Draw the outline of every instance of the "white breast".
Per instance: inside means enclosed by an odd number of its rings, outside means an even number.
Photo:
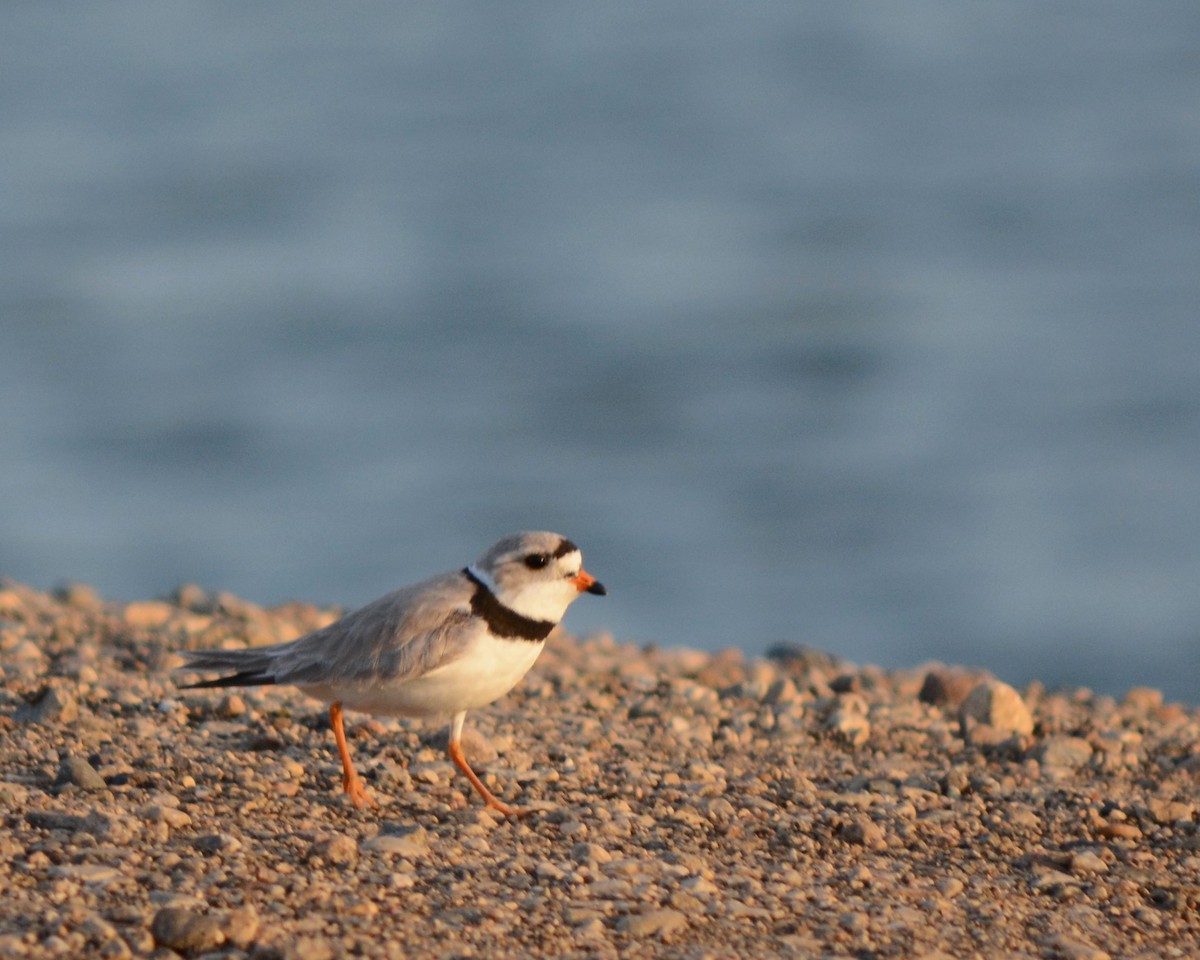
[[[310,694],[329,701],[338,700],[348,709],[377,715],[418,717],[443,716],[487,705],[510,691],[527,673],[544,647],[544,641],[497,638],[481,630],[462,656],[421,676],[397,682],[340,684],[306,688]]]

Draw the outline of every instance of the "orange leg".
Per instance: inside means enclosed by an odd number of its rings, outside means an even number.
[[[467,777],[472,786],[484,800],[486,807],[493,809],[507,817],[522,817],[531,812],[510,806],[501,801],[486,787],[467,762],[461,743],[461,732],[465,712],[454,716],[451,727],[448,752],[450,758],[461,772]]]
[[[331,705],[329,714],[343,767],[343,789],[356,807],[368,806],[373,807],[377,806],[376,802],[368,796],[362,782],[354,770],[348,747],[343,725],[343,710],[340,702],[336,702]]]

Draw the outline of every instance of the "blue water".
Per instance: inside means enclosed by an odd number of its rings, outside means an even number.
[[[611,596],[577,603],[568,625],[640,642],[761,650],[791,641],[894,667],[934,658],[983,666],[1014,682],[1086,685],[1115,695],[1138,683],[1200,702],[1200,4],[1056,4],[668,3],[236,4],[130,1],[70,8],[54,3],[7,5],[0,45],[0,573],[41,586],[79,579],[118,599],[157,595],[186,580],[269,603],[293,598],[353,605],[430,572],[460,566],[509,530],[545,526],[573,537]]]

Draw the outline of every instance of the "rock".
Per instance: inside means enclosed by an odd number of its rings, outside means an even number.
[[[123,618],[126,624],[133,628],[152,628],[161,626],[167,622],[178,609],[171,604],[161,601],[138,601],[127,605],[123,613]]]
[[[358,858],[358,845],[354,838],[344,835],[339,835],[332,837],[324,838],[315,842],[310,849],[309,858],[318,857],[330,865],[342,866],[354,863]]]
[[[839,831],[840,836],[848,842],[864,846],[870,849],[883,849],[887,847],[886,839],[883,829],[868,817],[858,817],[843,824]]]
[[[1149,801],[1148,810],[1152,819],[1158,824],[1168,826],[1181,821],[1190,821],[1194,819],[1196,809],[1195,804],[1188,802],[1157,799]]]
[[[225,943],[226,936],[217,920],[212,917],[183,908],[165,908],[158,911],[153,918],[150,929],[156,943],[180,953],[201,953]]]
[[[154,803],[143,806],[138,812],[139,816],[151,823],[166,823],[171,829],[178,829],[190,825],[192,821],[190,816],[184,811],[175,806],[164,803]]]
[[[987,725],[1001,731],[1029,735],[1034,729],[1033,718],[1023,700],[1014,688],[998,680],[987,680],[977,685],[964,700],[959,715],[964,728],[971,722]]]
[[[851,711],[835,710],[826,721],[826,729],[841,739],[853,745],[858,746],[863,744],[870,738],[870,724],[865,716]]]
[[[221,833],[215,833],[198,836],[192,841],[193,847],[204,854],[223,853],[233,853],[241,849],[242,842],[232,835]]]
[[[683,929],[688,925],[687,917],[679,911],[668,907],[643,913],[625,916],[618,922],[617,930],[637,937],[657,936],[664,937]]]
[[[870,737],[870,724],[865,715],[865,709],[855,699],[848,702],[839,702],[830,713],[824,723],[824,730],[839,739],[854,746],[863,745]]]
[[[1141,830],[1136,824],[1122,821],[1103,823],[1096,828],[1097,835],[1105,839],[1112,839],[1139,840],[1143,835]]]
[[[952,877],[943,877],[937,881],[935,885],[938,891],[944,896],[951,899],[962,893],[964,889],[964,884],[956,878]]]
[[[40,692],[35,700],[18,708],[14,716],[18,722],[31,723],[59,723],[68,724],[74,722],[79,716],[78,704],[69,693],[57,687],[48,687]]]
[[[82,757],[68,756],[62,762],[60,768],[56,786],[73,785],[88,791],[104,791],[109,787],[103,777]]]
[[[56,587],[53,594],[56,598],[68,606],[80,610],[96,610],[102,606],[102,600],[97,590],[90,585],[74,582],[67,582]]]
[[[1162,692],[1156,689],[1144,687],[1134,687],[1127,692],[1123,700],[1123,704],[1134,709],[1150,712],[1162,707],[1164,700]]]
[[[6,654],[5,661],[10,664],[19,664],[27,670],[38,670],[40,674],[44,669],[43,663],[47,658],[45,653],[38,644],[28,638],[13,640],[11,648],[7,643],[0,647]]]
[[[1046,946],[1053,951],[1052,955],[1061,960],[1110,960],[1110,955],[1102,949],[1081,938],[1063,933],[1053,935],[1047,939]]]
[[[245,702],[241,696],[236,694],[231,694],[224,697],[217,705],[215,711],[216,715],[224,719],[230,719],[241,716],[247,712],[247,708]]]
[[[800,700],[799,693],[795,684],[790,678],[784,677],[774,681],[768,689],[763,699],[764,704],[771,706],[779,706],[796,703]]]
[[[573,932],[574,936],[579,939],[595,939],[603,937],[605,933],[605,926],[601,919],[593,917],[582,922],[575,926]]]
[[[1072,769],[1084,766],[1091,760],[1094,751],[1090,743],[1082,738],[1067,736],[1054,736],[1047,739],[1036,751],[1037,758],[1043,766],[1068,768]]]
[[[1047,870],[1034,877],[1031,885],[1035,891],[1053,894],[1065,890],[1076,890],[1080,886],[1077,878],[1057,870]]]
[[[382,833],[363,842],[362,849],[389,856],[399,856],[408,857],[423,856],[429,852],[429,843],[427,831],[420,827],[406,829],[397,833]]]
[[[577,844],[571,847],[571,859],[578,863],[585,863],[604,864],[610,862],[613,855],[598,844]]]
[[[979,676],[965,671],[942,667],[938,667],[927,671],[918,694],[918,699],[922,702],[936,706],[947,706],[952,709],[958,709],[969,694],[979,682]]]
[[[1071,859],[1069,868],[1072,874],[1078,875],[1088,873],[1106,873],[1109,868],[1106,862],[1093,852],[1084,850],[1073,855]]]
[[[107,837],[111,832],[113,821],[96,810],[85,816],[81,816],[54,811],[30,811],[25,814],[25,819],[30,825],[43,829],[70,833],[79,832],[87,833],[100,838]]]
[[[866,933],[869,929],[870,924],[869,917],[865,912],[857,911],[849,911],[838,916],[838,924],[841,928],[854,935],[860,935]]]
[[[254,942],[258,934],[261,924],[257,913],[254,907],[247,905],[231,911],[221,922],[221,928],[228,942],[239,948],[244,949]]]
[[[83,883],[105,885],[112,883],[121,879],[123,875],[117,868],[100,864],[67,864],[54,867],[52,871],[53,875],[69,878]]]
[[[282,952],[283,960],[332,960],[337,954],[330,942],[324,938],[308,936],[301,936],[285,945]]]

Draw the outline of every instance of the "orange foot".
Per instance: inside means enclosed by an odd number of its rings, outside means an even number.
[[[506,817],[517,819],[522,819],[535,812],[530,809],[524,809],[510,806],[501,801],[489,793],[485,801],[485,807],[496,811]]]
[[[375,800],[368,795],[362,781],[356,776],[343,778],[343,791],[349,796],[356,808],[369,807],[375,809],[378,805]]]

